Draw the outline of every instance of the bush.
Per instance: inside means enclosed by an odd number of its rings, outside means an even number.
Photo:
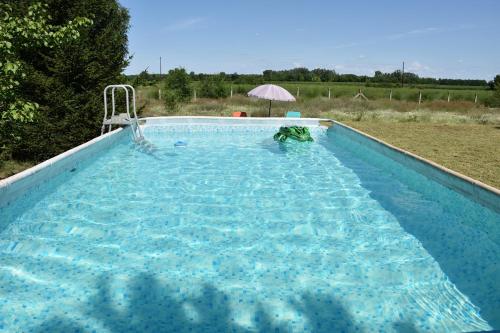
[[[485,105],[489,107],[500,107],[500,75],[496,75],[495,79],[492,82],[492,86],[494,89],[494,94],[489,97],[485,100]]]
[[[497,91],[497,92],[484,100],[484,104],[489,107],[500,107],[500,92]]]
[[[190,101],[191,97],[191,93],[190,82],[191,78],[184,68],[174,68],[176,69],[170,70],[165,80],[165,91],[163,95],[164,97],[166,107],[171,110],[176,109],[180,103],[185,103]]]
[[[132,85],[135,86],[151,86],[154,82],[154,80],[152,76],[147,70],[142,71],[139,75],[136,76],[132,82]]]
[[[205,77],[201,80],[200,87],[200,97],[211,98],[224,98],[229,95],[225,85],[224,77],[221,75],[213,75]]]
[[[176,111],[179,107],[182,102],[175,90],[167,90],[167,91],[163,93],[163,96],[167,110],[174,111]]]

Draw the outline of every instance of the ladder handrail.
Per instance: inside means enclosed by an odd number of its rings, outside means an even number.
[[[115,116],[115,89],[120,88],[124,90],[126,95],[126,109],[127,115],[129,120],[133,120],[130,113],[130,109],[129,88],[132,93],[133,110],[134,118],[133,118],[139,135],[139,139],[143,138],[142,131],[138,123],[138,119],[136,111],[136,97],[135,90],[132,85],[124,84],[119,84],[115,85],[110,85],[106,86],[103,92],[104,98],[104,114],[103,125],[101,129],[101,135],[104,134],[105,128],[105,120],[106,122],[108,112],[107,99],[108,90],[111,88],[112,106],[112,112],[111,117]],[[133,128],[133,133],[134,139],[138,140],[137,134]],[[111,131],[112,124],[108,124],[108,132]]]

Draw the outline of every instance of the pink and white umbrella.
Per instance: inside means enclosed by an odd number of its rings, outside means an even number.
[[[267,84],[256,87],[248,93],[248,96],[252,97],[256,97],[256,98],[269,100],[269,117],[271,114],[271,105],[272,101],[296,101],[295,97],[292,95],[285,89],[279,86],[271,84]]]

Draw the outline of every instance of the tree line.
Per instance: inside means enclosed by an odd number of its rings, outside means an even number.
[[[493,81],[480,80],[474,79],[453,79],[441,78],[421,77],[415,73],[407,72],[403,73],[400,69],[389,73],[384,73],[380,71],[376,71],[373,76],[349,74],[342,74],[338,73],[334,70],[317,68],[312,70],[302,67],[285,70],[266,70],[261,74],[240,74],[236,73],[228,74],[223,72],[215,74],[198,73],[190,72],[189,75],[191,81],[202,81],[209,77],[220,77],[222,80],[238,84],[261,84],[267,82],[333,82],[357,83],[385,85],[392,85],[394,86],[403,84],[414,85],[434,85],[487,87],[494,88]],[[158,74],[150,74],[146,70],[137,75],[128,75],[129,80],[140,85],[148,85],[157,83],[163,78]]]

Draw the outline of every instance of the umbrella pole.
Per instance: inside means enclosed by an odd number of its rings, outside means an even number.
[[[269,108],[268,117],[271,117],[271,106],[272,100],[269,100]]]

